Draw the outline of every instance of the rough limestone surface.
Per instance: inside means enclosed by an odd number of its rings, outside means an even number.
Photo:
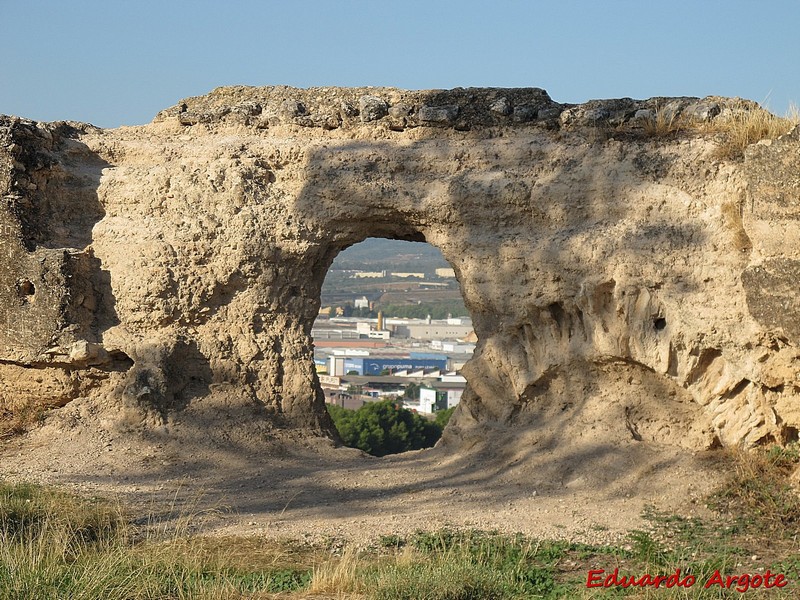
[[[712,124],[748,104],[720,98],[593,101],[582,105],[558,104],[541,89],[462,89],[420,92],[385,88],[315,89],[227,87],[168,108],[147,125],[106,130],[79,123],[42,123],[0,116],[0,411],[11,413],[34,402],[101,415],[122,430],[180,426],[193,420],[215,427],[289,427],[323,435],[332,431],[314,369],[311,327],[319,309],[321,284],[336,254],[370,236],[429,242],[440,249],[456,273],[480,343],[464,371],[469,387],[443,442],[465,449],[508,430],[537,431],[530,444],[578,443],[583,435],[696,449],[795,439],[800,425],[800,131],[749,147],[743,162],[719,159],[713,126],[703,132],[657,137],[646,126],[660,110]]]

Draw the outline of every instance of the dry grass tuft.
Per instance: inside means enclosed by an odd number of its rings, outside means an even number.
[[[327,561],[314,568],[310,586],[308,592],[314,594],[333,594],[352,593],[361,591],[361,578],[359,572],[362,567],[362,562],[356,550],[351,546],[347,546],[338,561]]]
[[[666,137],[677,134],[681,131],[688,129],[691,124],[689,120],[676,115],[675,111],[658,108],[654,112],[654,117],[644,120],[643,125],[643,129],[646,136],[651,137]]]
[[[718,148],[717,157],[723,160],[736,160],[741,159],[747,146],[765,139],[775,139],[787,133],[800,123],[800,113],[794,104],[785,117],[779,117],[764,109],[760,109],[736,111],[727,117],[717,119],[712,125],[713,130],[722,134],[722,140]]]
[[[733,451],[734,473],[729,482],[713,496],[712,503],[715,509],[746,521],[751,530],[774,536],[796,535],[800,526],[800,496],[791,486],[788,475],[800,465],[800,448],[795,444],[784,448],[776,446],[767,451]]]
[[[51,408],[55,408],[57,405],[48,406],[42,403],[31,400],[27,402],[22,402],[16,405],[5,402],[0,408],[0,440],[22,434],[37,425],[43,422],[46,411]]]
[[[663,138],[691,132],[717,136],[719,141],[716,158],[720,160],[740,160],[744,155],[744,151],[749,145],[765,139],[775,139],[787,133],[800,123],[800,110],[793,104],[783,118],[753,104],[742,102],[741,106],[734,107],[711,121],[705,121],[681,114],[669,108],[657,107],[650,118],[644,119],[641,123],[643,135],[649,138]]]

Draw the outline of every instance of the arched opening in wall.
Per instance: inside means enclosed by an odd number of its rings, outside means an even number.
[[[344,443],[378,456],[429,447],[435,444],[464,393],[466,381],[459,371],[474,353],[477,339],[454,270],[438,249],[428,243],[369,238],[341,252],[330,267],[322,287],[320,311],[312,329],[315,365],[328,410]]]

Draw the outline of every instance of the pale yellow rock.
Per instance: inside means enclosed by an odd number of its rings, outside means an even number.
[[[10,200],[0,210],[3,245],[0,263],[0,362],[20,382],[27,367],[88,368],[100,356],[89,397],[129,424],[132,413],[153,424],[198,419],[285,424],[323,433],[331,429],[312,362],[311,325],[318,311],[321,284],[336,253],[370,236],[426,241],[439,247],[456,272],[479,339],[475,356],[463,370],[470,386],[446,442],[467,444],[482,427],[524,428],[562,402],[584,432],[598,424],[598,438],[639,440],[697,448],[785,439],[800,429],[797,350],[800,340],[797,287],[800,253],[796,247],[798,134],[750,150],[744,163],[719,160],[713,132],[651,137],[634,114],[655,107],[654,101],[608,101],[568,107],[552,102],[542,90],[464,90],[417,92],[389,89],[238,88],[223,88],[163,111],[151,125],[104,130],[78,124],[37,125],[11,118],[0,121],[0,190]],[[86,392],[65,384],[58,403]],[[8,404],[17,384],[1,386],[0,405]],[[36,291],[26,296],[14,282],[28,278]],[[366,121],[358,114],[359,105],[374,107]],[[695,101],[683,98],[674,105],[689,111]]]

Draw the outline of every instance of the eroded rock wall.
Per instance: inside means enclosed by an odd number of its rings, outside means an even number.
[[[0,403],[8,407],[21,395],[51,394],[53,405],[80,399],[103,407],[130,427],[142,420],[167,424],[199,413],[210,419],[280,423],[323,432],[331,430],[313,368],[311,330],[326,272],[337,252],[370,236],[427,241],[440,248],[456,272],[479,339],[477,353],[464,369],[469,389],[447,437],[452,442],[553,417],[553,405],[561,402],[574,423],[607,410],[611,435],[697,448],[793,438],[800,427],[797,280],[800,246],[796,227],[800,146],[797,133],[749,148],[744,163],[719,159],[714,122],[753,106],[718,98],[597,101],[578,106],[557,104],[542,89],[411,92],[392,89],[223,88],[168,109],[147,126],[102,130],[78,124],[37,124],[8,117],[0,123],[3,254],[0,264]],[[650,126],[663,113],[705,124],[704,132],[662,136]],[[592,410],[578,414],[591,394]]]

